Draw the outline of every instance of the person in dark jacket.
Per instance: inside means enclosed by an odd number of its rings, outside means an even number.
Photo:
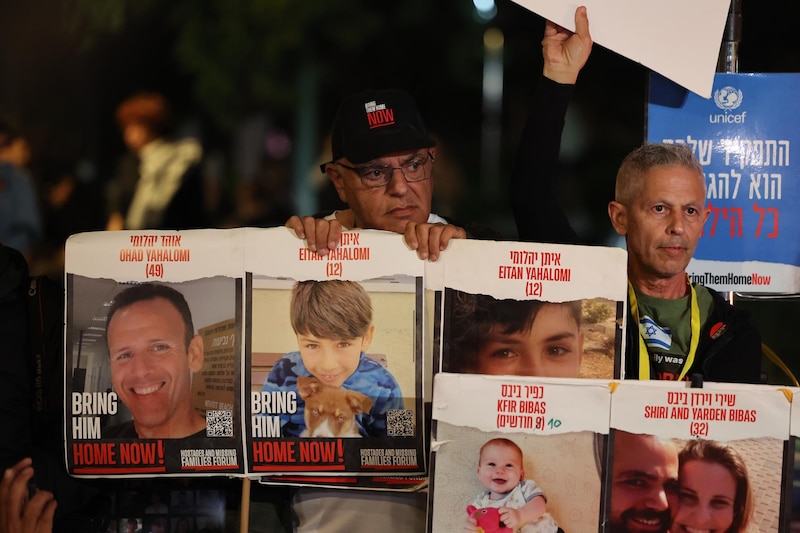
[[[5,430],[0,437],[0,471],[4,471],[29,454],[33,444],[32,415],[33,389],[29,366],[32,366],[32,357],[28,357],[29,351],[27,309],[28,270],[26,260],[19,251],[0,243],[0,325],[0,333],[3,339],[3,360],[0,369],[0,413]]]
[[[615,231],[625,237],[628,250],[629,316],[625,362],[625,377],[644,379],[686,380],[697,374],[710,381],[758,383],[760,379],[761,344],[760,336],[746,313],[729,305],[720,294],[701,285],[690,283],[686,271],[698,242],[709,211],[705,204],[706,194],[705,178],[700,165],[687,145],[647,143],[632,151],[623,161],[617,175],[615,200],[609,203],[608,212]]]
[[[0,435],[0,471],[4,476],[0,493],[0,533],[8,531],[30,531],[94,531],[110,507],[106,481],[73,478],[67,475],[64,460],[63,435],[64,410],[63,375],[63,334],[64,290],[60,282],[42,277],[29,275],[27,262],[19,251],[0,243],[0,336],[3,340],[0,370],[0,419],[5,430]],[[35,497],[29,499],[29,489],[36,485]],[[29,484],[35,469],[35,484]]]
[[[622,164],[617,177],[616,198],[609,204],[608,212],[616,232],[625,237],[628,252],[629,310],[624,367],[624,378],[687,380],[698,373],[707,381],[756,383],[760,382],[761,340],[746,311],[733,308],[717,291],[688,283],[686,268],[697,244],[707,213],[705,206],[705,184],[702,168],[686,147],[646,144],[632,152]],[[540,83],[512,170],[510,185],[511,205],[520,240],[534,242],[577,243],[579,239],[557,203],[537,201],[533,208],[530,199],[552,196],[557,174],[558,156],[566,112],[577,76],[572,81],[561,83],[546,75]],[[546,60],[545,74],[563,55],[560,47],[548,47],[546,38],[543,47]],[[574,34],[564,29],[550,26],[547,31],[580,38],[581,32]]]

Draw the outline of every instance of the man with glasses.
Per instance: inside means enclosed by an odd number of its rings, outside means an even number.
[[[423,259],[436,260],[451,238],[467,238],[468,231],[431,212],[436,143],[428,134],[421,116],[411,96],[404,91],[393,89],[366,91],[348,96],[341,103],[332,128],[332,160],[321,165],[321,170],[332,182],[341,200],[348,205],[348,209],[337,211],[322,219],[293,217],[285,224],[306,240],[309,248],[323,255],[337,246],[342,229],[379,229],[404,234],[407,243]],[[297,532],[316,531],[387,531],[410,532],[425,531],[426,493],[402,493],[301,488],[294,493],[292,508]]]
[[[346,98],[341,104],[332,128],[332,160],[321,167],[335,187],[340,198],[349,208],[319,219],[293,216],[285,223],[315,251],[323,255],[337,246],[342,229],[381,229],[403,234],[406,242],[421,258],[435,261],[453,238],[501,239],[500,234],[479,225],[456,225],[431,212],[436,149],[412,98],[402,90],[364,91]],[[297,532],[316,531],[369,531],[416,532],[425,530],[426,497],[425,493],[406,493],[300,488],[294,495],[292,506]],[[555,101],[569,100],[579,72],[587,60],[592,46],[586,9],[582,7],[576,11],[576,32],[572,33],[547,21],[543,42],[544,76],[537,90],[524,136],[530,137],[531,132],[546,133],[553,140],[532,148],[526,142],[527,158],[519,159],[536,165],[538,156],[545,160],[557,159],[563,118],[549,111]],[[550,184],[543,184],[535,197],[529,197],[531,211],[538,220],[548,220],[537,236],[540,242],[568,242],[563,239],[572,232]],[[513,171],[529,174],[523,165]]]
[[[323,255],[336,246],[341,229],[371,228],[403,233],[410,248],[417,250],[420,258],[435,260],[452,238],[464,238],[468,236],[500,238],[498,234],[477,225],[469,225],[465,228],[454,224],[431,212],[436,143],[428,134],[422,118],[411,96],[401,89],[366,91],[348,96],[342,101],[332,128],[332,161],[321,165],[321,170],[332,182],[340,198],[349,208],[332,214],[323,219],[293,217],[286,223],[302,238],[307,238],[309,248]]]

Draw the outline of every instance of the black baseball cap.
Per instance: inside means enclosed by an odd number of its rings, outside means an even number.
[[[343,157],[356,164],[363,163],[391,153],[412,149],[433,147],[436,143],[428,134],[422,118],[412,97],[404,91],[395,89],[387,90],[368,90],[348,96],[341,103],[332,127],[332,153],[333,161]]]

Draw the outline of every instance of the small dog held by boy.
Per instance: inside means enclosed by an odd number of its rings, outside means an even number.
[[[361,437],[356,419],[356,415],[369,412],[373,403],[372,399],[361,392],[325,385],[316,377],[297,376],[297,386],[300,396],[305,402],[305,410],[304,415],[306,428],[299,436],[304,437]]]

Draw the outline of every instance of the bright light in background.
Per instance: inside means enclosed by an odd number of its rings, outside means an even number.
[[[499,107],[501,104],[503,88],[503,65],[502,56],[504,41],[504,37],[502,31],[497,28],[490,28],[485,31],[484,36],[485,58],[484,62],[483,93],[485,101],[490,101],[492,107]]]
[[[497,14],[497,9],[494,0],[473,0],[473,3],[476,10],[478,16],[481,20],[488,21],[492,20]]]
[[[502,32],[497,28],[489,28],[484,32],[483,99],[482,97],[483,115],[481,142],[481,186],[483,194],[490,196],[497,196],[499,190],[497,185],[499,181],[501,141],[502,125],[503,75],[504,68],[503,59],[504,36]]]

